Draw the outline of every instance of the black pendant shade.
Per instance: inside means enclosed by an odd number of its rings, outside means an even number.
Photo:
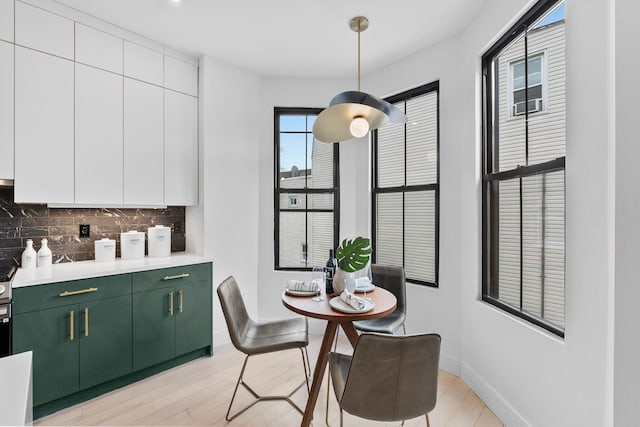
[[[346,91],[335,96],[331,101],[329,107],[322,111],[316,120],[313,127],[313,134],[317,140],[330,143],[346,141],[355,137],[350,128],[352,121],[356,118],[363,118],[369,123],[369,130],[373,130],[390,123],[407,123],[407,116],[393,105],[372,95],[358,91]]]

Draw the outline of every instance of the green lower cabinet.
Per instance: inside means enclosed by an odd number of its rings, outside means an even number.
[[[33,351],[33,404],[35,412],[40,416],[92,397],[201,356],[211,354],[212,336],[212,267],[210,263],[199,264],[16,288],[13,293],[13,353]]]
[[[131,362],[132,349],[131,338],[131,295],[118,297],[26,313],[14,316],[14,353],[33,350],[33,402],[34,406],[74,393],[78,391],[130,373],[132,369]]]
[[[80,306],[81,332],[78,339],[79,345],[80,388],[84,389],[130,373],[132,369],[132,295],[122,296],[99,301],[94,301]]]
[[[134,370],[145,368],[170,359],[211,345],[212,327],[212,291],[210,282],[184,282],[176,285],[154,290],[134,294],[133,321],[133,366]]]
[[[179,309],[175,316],[176,326],[176,355],[180,355],[211,345],[212,329],[212,312],[211,308],[212,300],[212,288],[210,282],[196,282],[177,287],[178,303]]]
[[[148,367],[175,357],[175,323],[174,316],[177,308],[175,302],[175,287],[167,287],[139,293],[133,295],[133,368],[136,370]]]
[[[33,406],[79,391],[79,362],[77,318],[78,313],[76,306],[66,306],[16,315],[12,317],[13,327],[13,349],[14,353],[33,351]]]

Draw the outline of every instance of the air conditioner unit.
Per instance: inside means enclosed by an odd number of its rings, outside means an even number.
[[[536,99],[531,99],[527,102],[528,106],[528,113],[543,111],[543,98],[538,98]],[[523,101],[513,105],[513,116],[524,115],[525,113],[525,102]]]

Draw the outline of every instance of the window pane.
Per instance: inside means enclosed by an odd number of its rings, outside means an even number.
[[[435,191],[422,191],[418,192],[406,192],[405,197],[405,273],[407,278],[430,282],[436,282],[435,265],[435,250],[436,246],[435,233],[436,220],[435,215]]]
[[[520,232],[519,179],[499,181],[498,188],[498,278],[499,290],[498,295],[499,299],[518,308],[520,307]]]
[[[280,202],[279,209],[285,209],[306,210],[306,193],[280,193]]]
[[[309,204],[308,208],[311,209],[329,209],[329,210],[333,209],[334,198],[333,194],[307,194]]]
[[[304,188],[306,177],[306,134],[286,134],[280,133],[280,169],[279,173],[280,179],[280,188]]]
[[[334,234],[333,223],[333,212],[311,212],[307,214],[309,227],[308,234],[308,239],[310,243],[309,248],[309,253],[308,258],[310,267],[315,266],[324,266],[329,256],[329,250],[333,248],[333,238]]]
[[[311,155],[311,179],[309,179],[307,184],[309,188],[333,188],[333,160],[334,144],[330,144],[318,141],[313,138],[312,135],[307,136],[311,141],[309,148]]]
[[[305,225],[306,212],[280,212],[279,241],[279,267],[305,268],[306,264],[303,258],[303,244],[306,244]]]
[[[280,115],[280,132],[289,132],[293,131],[304,132],[308,129],[312,129],[306,127],[307,115]]]
[[[408,100],[406,104],[406,110],[409,120],[406,130],[407,145],[406,150],[407,185],[416,185],[437,183],[437,161],[438,157],[437,148],[437,94],[433,92]]]
[[[564,329],[565,285],[565,180],[564,171],[558,171],[542,176],[546,180],[543,182],[545,195],[544,217],[545,223],[544,236],[544,318],[559,327]]]
[[[402,193],[391,193],[387,194],[378,194],[376,206],[376,262],[380,264],[395,266],[403,266],[403,260],[403,198]]]
[[[498,273],[499,292],[495,297],[531,315],[545,320],[561,328],[564,327],[565,212],[564,203],[564,171],[522,177],[522,210],[520,210],[520,191],[519,178],[499,182],[498,199],[499,218],[498,229]],[[520,236],[520,223],[522,219],[522,240]],[[521,252],[520,245],[522,245],[522,275],[521,272]],[[522,296],[522,307],[519,303]]]
[[[378,154],[377,162],[378,180],[378,186],[382,188],[400,186],[405,185],[404,176],[405,165],[404,161],[405,155],[404,141],[405,137],[405,125],[391,124],[383,127],[378,130],[378,142],[377,146]],[[394,104],[402,111],[404,111],[404,103],[399,104]]]

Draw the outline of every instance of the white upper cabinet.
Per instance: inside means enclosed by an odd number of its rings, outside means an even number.
[[[164,164],[163,131],[163,88],[128,78],[124,78],[124,205],[164,205]]]
[[[192,206],[198,204],[198,124],[197,119],[198,99],[191,96],[165,89],[164,113],[165,189],[165,204],[173,206]]]
[[[15,50],[15,203],[74,203],[74,62],[17,46]]]
[[[125,40],[124,43],[124,75],[136,79],[161,86],[163,85],[163,55],[162,53]]]
[[[198,68],[197,66],[169,56],[165,54],[164,59],[164,87],[194,96],[198,96]]]
[[[0,40],[3,40],[13,42],[14,40],[14,0],[0,0]]]
[[[76,22],[75,25],[75,60],[77,62],[89,65],[119,74],[123,74],[123,40],[104,32]]]
[[[14,179],[14,49],[14,45],[0,40],[0,179]]]
[[[75,85],[75,204],[122,204],[123,200],[123,76],[79,64],[76,64]]]
[[[15,43],[19,45],[38,50],[72,60],[74,59],[74,21],[44,10],[24,3],[20,1],[15,1]]]

